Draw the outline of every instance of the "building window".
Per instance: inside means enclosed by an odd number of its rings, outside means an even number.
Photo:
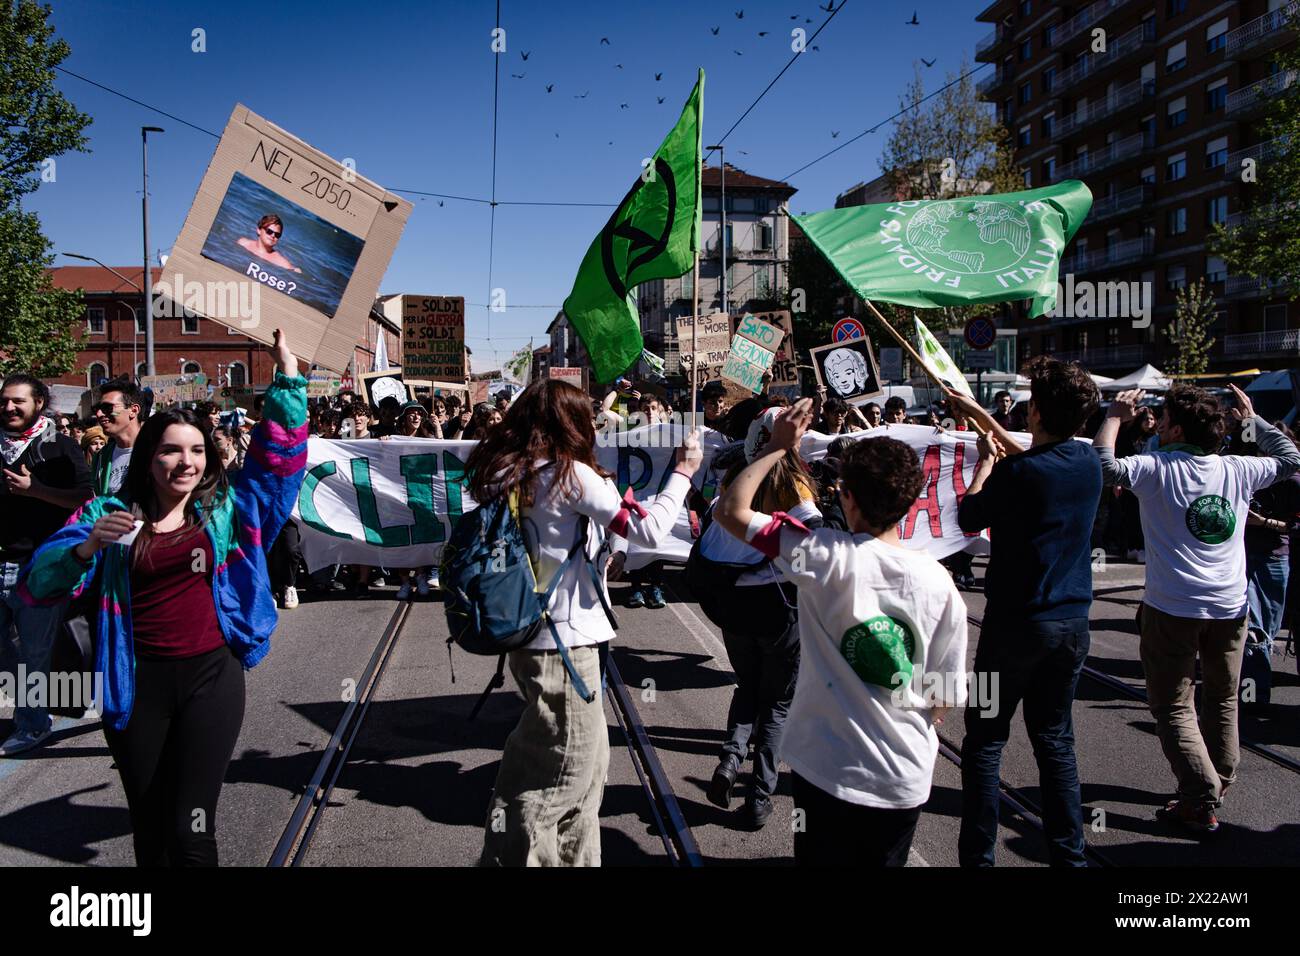
[[[1154,166],[1143,168],[1140,177],[1140,181],[1142,184],[1153,185],[1156,183],[1156,170]]]
[[[1031,143],[1032,125],[1027,124],[1020,127],[1018,132],[1017,143],[1018,147],[1028,147]]]
[[[105,334],[105,312],[103,308],[88,308],[87,330],[91,334]]]
[[[681,290],[680,299],[693,301],[694,295],[694,270],[688,270],[681,278]]]
[[[147,373],[147,364],[142,362],[136,366],[136,373],[137,379],[143,378]]]
[[[1167,267],[1166,289],[1169,291],[1174,291],[1182,289],[1186,287],[1186,267],[1181,265]]]
[[[1171,46],[1167,51],[1166,62],[1166,73],[1171,73],[1176,72],[1186,67],[1187,63],[1186,49],[1187,45],[1185,40]]]
[[[1264,332],[1284,331],[1287,329],[1287,308],[1285,304],[1265,306],[1264,311]]]
[[[1054,44],[1057,25],[1050,25],[1043,30],[1043,46],[1045,50],[1051,48]]]
[[[1208,54],[1223,49],[1226,45],[1226,35],[1228,31],[1228,18],[1224,17],[1208,27],[1206,31],[1206,46]]]
[[[1032,57],[1032,42],[1031,38],[1027,38],[1021,42],[1019,49],[1019,58],[1020,62],[1028,62]]]
[[[1143,117],[1139,125],[1141,130],[1149,144],[1153,140],[1156,129],[1156,119],[1154,115]],[[1108,141],[1113,141],[1115,134],[1113,130],[1109,135]]]
[[[248,384],[247,371],[243,364],[239,362],[232,362],[229,366],[227,372],[230,387],[239,387]]]
[[[1206,113],[1213,113],[1221,110],[1226,106],[1228,80],[1223,78],[1210,83],[1206,88]]]
[[[1206,278],[1209,283],[1221,283],[1225,281],[1227,274],[1225,262],[1221,257],[1207,257],[1206,264]]]
[[[1187,0],[1167,0],[1167,16],[1172,17],[1176,16],[1186,11],[1187,7]]]
[[[107,379],[108,375],[108,370],[106,364],[95,362],[90,364],[87,374],[87,385],[91,390],[98,388],[101,382]]]
[[[1024,105],[1030,103],[1032,99],[1032,83],[1026,82],[1019,88],[1019,104]]]
[[[199,319],[197,315],[182,315],[181,322],[181,328],[182,334],[193,335],[199,334]]]
[[[1020,15],[1022,18],[1027,17],[1031,14],[1032,6],[1031,0],[1021,0],[1019,5]]]
[[[703,212],[709,212],[716,213],[720,212],[720,198],[716,195],[703,195]]]
[[[1106,332],[1106,345],[1111,348],[1118,347],[1120,343],[1120,330],[1118,326],[1108,326]]]
[[[1206,215],[1207,225],[1213,225],[1226,222],[1227,218],[1228,197],[1226,195],[1212,198],[1206,201]]]
[[[771,224],[764,222],[758,222],[755,227],[755,245],[754,247],[756,251],[771,251],[773,248],[773,228]]]
[[[736,196],[734,202],[734,211],[739,212],[755,212],[755,202],[753,196]]]
[[[202,369],[199,363],[191,361],[184,362],[182,369],[182,374],[196,374],[201,373]]]
[[[1174,236],[1184,234],[1187,230],[1187,212],[1186,207],[1177,207],[1179,208],[1169,210],[1167,214],[1167,235]]]
[[[1041,134],[1044,139],[1049,139],[1054,135],[1055,117],[1055,112],[1049,112],[1042,117],[1041,124]]]
[[[1206,169],[1214,169],[1226,166],[1228,153],[1227,144],[1227,137],[1220,137],[1206,143]]]
[[[1056,179],[1056,158],[1049,158],[1043,162],[1043,178],[1044,182],[1049,183]]]
[[[1027,189],[1032,187],[1032,177],[1031,172],[1027,167],[1023,172],[1024,185]]]
[[[1178,97],[1169,101],[1167,105],[1167,128],[1171,129],[1179,127],[1187,123],[1187,102],[1186,97]]]
[[[1180,180],[1186,177],[1187,173],[1186,152],[1181,152],[1168,157],[1166,165],[1166,181],[1171,182]]]
[[[1057,71],[1057,67],[1049,67],[1043,71],[1041,75],[1042,88],[1044,93],[1052,93],[1054,86],[1055,78]]]

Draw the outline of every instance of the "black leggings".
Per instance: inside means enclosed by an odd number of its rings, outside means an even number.
[[[120,774],[127,797],[138,866],[217,866],[216,810],[222,784],[241,728],[245,706],[245,681],[242,666],[229,648],[223,647],[199,656],[181,659],[137,658],[135,703],[127,727],[120,732],[104,726],[105,737]]]
[[[899,809],[879,808],[854,804],[839,799],[810,783],[796,773],[792,773],[792,792],[796,809],[804,811],[803,826],[794,832],[794,851],[796,866],[902,867],[906,865],[914,835],[923,807]]]
[[[273,589],[277,593],[288,587],[296,587],[299,562],[302,558],[300,531],[299,527],[293,519],[288,519],[285,523],[273,544],[268,556],[268,569]]]

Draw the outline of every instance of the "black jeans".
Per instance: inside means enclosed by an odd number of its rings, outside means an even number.
[[[777,787],[781,739],[796,685],[799,660],[798,624],[796,620],[779,639],[764,640],[723,631],[724,644],[737,682],[728,711],[727,724],[728,739],[723,746],[723,755],[733,755],[741,764],[746,759],[748,743],[753,742],[755,751],[754,794],[769,797]],[[736,588],[737,600],[743,600],[744,588]]]
[[[959,860],[962,866],[993,866],[998,827],[1000,754],[1009,737],[1011,718],[1020,702],[1024,702],[1024,718],[1039,770],[1044,822],[1051,865],[1084,866],[1084,835],[1071,710],[1078,676],[1088,652],[1090,641],[1088,618],[1033,622],[1011,622],[986,616],[974,662],[977,679],[965,715],[966,734],[962,746],[963,813],[959,839]],[[978,699],[977,688],[988,687],[988,700]]]
[[[640,590],[650,587],[662,587],[664,562],[660,561],[655,561],[638,570],[629,572],[628,576],[631,584],[635,589]]]
[[[792,773],[792,790],[796,811],[803,811],[802,826],[795,826],[794,851],[796,865],[803,866],[905,867],[922,808],[879,808],[853,804],[834,797],[802,778],[796,773]]]
[[[299,564],[302,558],[300,532],[297,523],[291,519],[286,521],[273,544],[268,556],[268,569],[273,591],[277,593],[288,587],[296,587]]]
[[[136,697],[127,728],[117,732],[106,726],[103,730],[126,791],[138,866],[217,866],[216,811],[222,783],[241,728],[245,705],[245,680],[242,666],[227,646],[199,656],[177,660],[139,657],[136,663]]]

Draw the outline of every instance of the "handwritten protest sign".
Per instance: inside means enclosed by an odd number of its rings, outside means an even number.
[[[208,396],[207,377],[201,373],[192,374],[141,376],[140,380],[140,388],[147,388],[152,392],[154,399],[153,406],[157,408],[188,402],[206,401]]]
[[[753,393],[763,391],[763,375],[771,368],[775,358],[775,351],[785,334],[775,326],[758,319],[752,315],[747,314],[738,321],[737,332],[721,374],[723,378],[735,382]]]
[[[341,375],[326,369],[315,369],[308,373],[307,395],[309,399],[316,398],[333,397],[337,395],[341,387]]]
[[[730,348],[732,334],[731,321],[725,312],[698,317],[698,324],[695,316],[682,316],[675,319],[680,369],[682,374],[689,378],[694,365],[699,364],[699,383],[719,379]],[[691,334],[694,327],[694,340]]]
[[[463,297],[449,297],[402,295],[403,369],[406,375],[439,380],[463,380],[465,375],[465,310]]]
[[[582,367],[563,367],[551,366],[548,371],[549,377],[565,381],[574,386],[585,391],[586,387],[585,380],[586,369]]]

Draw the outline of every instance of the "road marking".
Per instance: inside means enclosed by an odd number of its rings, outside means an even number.
[[[929,867],[930,865],[920,853],[913,847],[909,849],[909,856],[906,865],[912,867]]]

